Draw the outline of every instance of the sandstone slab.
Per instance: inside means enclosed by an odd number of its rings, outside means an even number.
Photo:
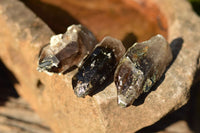
[[[168,69],[157,87],[143,98],[141,98],[131,106],[125,109],[119,108],[116,102],[117,98],[117,91],[113,82],[107,88],[91,97],[89,96],[83,99],[77,98],[74,94],[71,83],[71,79],[76,70],[61,76],[57,75],[49,76],[36,70],[37,66],[38,54],[42,46],[48,43],[50,38],[54,34],[48,26],[25,6],[20,2],[16,0],[0,0],[0,23],[1,27],[0,32],[0,57],[5,64],[13,73],[19,82],[15,86],[20,95],[26,99],[36,111],[51,127],[56,133],[68,132],[93,132],[100,133],[104,132],[109,133],[115,132],[124,133],[134,132],[142,128],[150,125],[159,120],[170,112],[179,108],[189,101],[190,88],[194,79],[195,72],[198,68],[198,63],[200,47],[200,18],[195,14],[187,1],[183,0],[153,0],[146,2],[145,0],[137,1],[124,0],[125,4],[132,8],[136,9],[141,13],[149,15],[149,22],[151,17],[158,19],[152,22],[157,22],[157,27],[163,30],[164,36],[168,38],[168,42],[170,43],[173,50],[174,60]],[[152,5],[157,5],[159,8],[155,10],[164,13],[168,27],[161,25],[160,17],[152,10],[148,14],[145,9],[151,9]],[[106,30],[103,28],[98,30],[98,25],[93,25],[90,23],[86,26],[95,33],[104,33],[99,30],[109,31],[109,25]],[[114,4],[112,10],[122,14],[117,5]],[[84,19],[79,16],[83,23],[87,23],[86,19]],[[117,37],[123,36],[125,32],[120,32]],[[90,8],[99,7],[88,4]],[[128,21],[130,26],[135,21]],[[141,34],[137,32],[141,36],[139,40],[143,40]],[[108,32],[112,37],[113,32]],[[103,35],[98,34],[100,39]],[[143,39],[148,39],[145,35]],[[111,27],[112,30],[117,27]],[[142,103],[138,104],[141,100]],[[70,11],[70,6],[68,10]]]

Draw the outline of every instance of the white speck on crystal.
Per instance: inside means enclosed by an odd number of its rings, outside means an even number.
[[[120,79],[119,84],[121,87],[122,85],[122,81]]]
[[[52,63],[52,66],[58,67],[58,63]]]
[[[91,63],[91,67],[94,67],[95,65],[96,60],[95,62],[95,60]]]
[[[106,78],[104,75],[100,80],[100,83],[103,83]]]
[[[108,53],[107,55],[110,60],[111,57],[111,53]]]

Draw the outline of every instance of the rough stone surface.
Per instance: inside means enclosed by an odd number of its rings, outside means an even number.
[[[1,133],[52,133],[52,131],[45,125],[44,125],[43,121],[41,121],[39,116],[29,107],[28,103],[21,98],[9,98],[9,99],[5,104],[4,106],[0,106],[0,129]]]
[[[54,34],[41,20],[22,4],[15,0],[0,0],[0,23],[1,27],[0,34],[0,42],[1,46],[0,53],[0,57],[8,68],[13,72],[19,82],[15,86],[20,95],[24,97],[38,113],[51,127],[57,133],[68,132],[93,132],[100,133],[105,132],[110,133],[114,132],[125,133],[134,132],[142,128],[150,125],[159,120],[170,112],[179,108],[187,102],[189,97],[190,88],[194,79],[195,72],[198,68],[198,64],[200,45],[200,18],[193,12],[191,7],[187,1],[183,0],[153,0],[148,2],[153,2],[158,5],[166,17],[168,24],[168,41],[173,49],[174,55],[174,60],[166,72],[164,77],[159,86],[152,91],[144,98],[140,98],[134,105],[124,109],[118,107],[116,102],[117,98],[117,93],[114,82],[102,91],[96,94],[92,97],[87,96],[86,98],[82,99],[78,98],[73,94],[73,90],[71,84],[71,79],[75,71],[70,72],[63,76],[56,75],[50,76],[36,71],[37,65],[38,53],[41,47],[49,42],[49,38]],[[148,6],[149,5],[145,0],[138,3],[138,9],[142,10],[144,6]],[[133,1],[125,0],[131,6]],[[139,101],[143,101],[144,102],[139,104]],[[100,30],[93,32],[96,33],[100,31]],[[134,23],[134,21],[129,22]]]
[[[0,132],[3,133],[52,133],[52,131],[45,125],[44,121],[41,121],[40,117],[32,110],[30,106],[23,98],[18,95],[13,85],[15,83],[17,83],[17,79],[14,78],[12,74],[5,66],[0,59]]]

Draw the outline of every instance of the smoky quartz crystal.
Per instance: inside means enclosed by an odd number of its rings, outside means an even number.
[[[64,34],[60,34],[52,36],[50,40],[50,44],[47,45],[41,49],[39,56],[38,66],[37,70],[41,72],[43,71],[46,72],[61,73],[73,66],[77,66],[85,56],[91,52],[97,43],[97,41],[95,37],[92,32],[91,32],[85,27],[81,25],[72,25],[67,28],[67,30]]]
[[[140,43],[136,43],[128,49],[124,56],[121,59],[119,64],[116,69],[114,79],[117,88],[117,92],[118,102],[119,106],[126,107],[132,104],[136,98],[137,99],[143,92],[148,92],[153,85],[160,79],[172,59],[172,53],[170,47],[167,42],[163,36],[159,34],[146,41]]]
[[[85,96],[93,93],[96,91],[100,90],[108,84],[108,83],[113,81],[113,77],[115,69],[120,59],[123,55],[125,53],[125,49],[121,41],[118,40],[111,37],[105,37],[95,48],[93,52],[85,58],[82,64],[79,68],[77,73],[76,73],[72,79],[72,84],[75,94],[79,97],[85,97]]]

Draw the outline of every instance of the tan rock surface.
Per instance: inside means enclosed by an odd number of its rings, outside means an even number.
[[[26,101],[25,101],[21,98],[9,98],[9,99],[5,104],[4,106],[0,106],[0,132],[3,133],[44,133],[52,133],[50,129],[43,123],[40,118],[29,106]]]
[[[0,53],[0,57],[6,65],[13,73],[16,77],[19,83],[15,85],[19,94],[25,98],[42,118],[50,125],[53,130],[58,133],[91,132],[100,133],[105,132],[110,133],[114,132],[125,133],[134,132],[144,127],[154,123],[170,112],[179,108],[186,103],[189,97],[190,86],[191,87],[195,72],[197,70],[200,46],[200,37],[200,19],[193,12],[189,3],[183,0],[165,0],[161,1],[157,0],[152,0],[159,6],[161,11],[165,14],[168,24],[168,40],[171,44],[175,55],[177,55],[174,61],[165,74],[160,85],[146,96],[140,99],[145,101],[141,104],[134,104],[133,106],[123,109],[118,107],[116,101],[116,89],[113,83],[103,90],[92,97],[78,98],[74,95],[71,83],[71,78],[75,72],[75,71],[68,73],[63,76],[55,75],[49,76],[44,73],[40,73],[36,71],[37,65],[38,53],[41,47],[49,41],[50,36],[54,34],[41,20],[21,3],[16,0],[0,0],[0,23],[1,27],[0,32],[0,42],[1,46]],[[94,31],[92,32],[96,33],[99,31]]]
[[[13,84],[18,82],[17,81],[13,76],[12,73],[9,72],[4,65],[0,59],[0,132],[3,133],[52,133],[52,131],[45,125],[44,121],[41,121],[40,117],[32,110],[30,106],[23,98],[19,96],[14,88]]]

